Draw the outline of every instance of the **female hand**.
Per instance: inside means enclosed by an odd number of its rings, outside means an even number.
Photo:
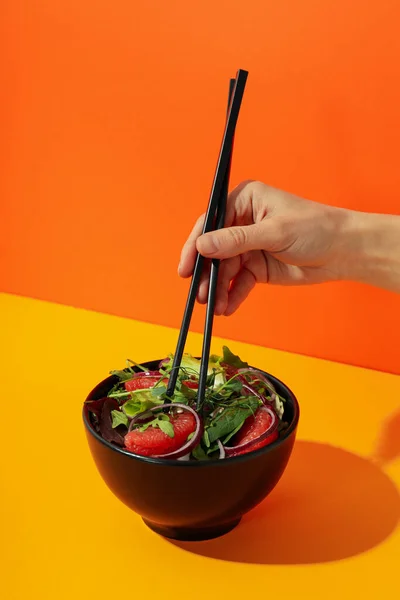
[[[208,259],[216,258],[221,259],[215,313],[229,315],[237,309],[257,283],[288,285],[312,284],[344,279],[350,279],[375,285],[394,291],[400,291],[400,216],[369,214],[328,206],[300,198],[258,182],[244,182],[229,195],[225,228],[201,235],[205,215],[199,218],[182,251],[179,273],[184,278],[192,275],[197,251]],[[209,269],[204,269],[198,293],[198,301],[204,304],[207,300],[209,277]]]

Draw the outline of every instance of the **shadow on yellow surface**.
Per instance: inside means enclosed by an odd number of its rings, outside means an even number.
[[[397,411],[390,416],[385,422],[379,435],[376,448],[374,453],[373,458],[379,465],[383,466],[389,464],[400,457],[400,411]]]
[[[354,556],[373,548],[381,543],[396,529],[400,514],[400,496],[394,484],[384,472],[368,460],[341,449],[318,443],[301,441],[296,444],[293,455],[286,472],[275,492],[268,499],[245,518],[237,529],[223,538],[201,543],[171,542],[183,549],[204,556],[233,562],[264,564],[308,564],[335,561]]]

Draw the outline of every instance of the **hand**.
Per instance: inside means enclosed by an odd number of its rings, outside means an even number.
[[[327,206],[303,199],[257,182],[244,182],[231,193],[228,200],[225,229],[201,235],[205,215],[199,218],[182,251],[179,273],[184,278],[192,275],[197,251],[208,259],[215,258],[221,259],[215,313],[229,315],[236,311],[257,283],[265,283],[285,285],[311,284],[342,279],[341,238],[339,233],[348,219],[351,211]],[[209,268],[204,270],[197,297],[200,303],[206,303],[209,283]]]

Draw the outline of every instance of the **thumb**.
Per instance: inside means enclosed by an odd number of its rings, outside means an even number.
[[[205,257],[223,259],[237,256],[245,252],[259,249],[268,250],[268,246],[271,242],[269,231],[270,229],[268,221],[247,226],[239,226],[224,228],[204,234],[198,238],[196,244],[198,252]]]

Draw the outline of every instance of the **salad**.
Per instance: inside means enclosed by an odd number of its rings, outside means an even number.
[[[200,461],[233,457],[257,450],[275,441],[287,426],[283,420],[285,400],[277,392],[271,381],[259,370],[252,368],[224,346],[222,356],[212,355],[209,360],[206,392],[203,404],[196,411],[196,404],[200,365],[200,361],[187,353],[183,356],[173,399],[165,396],[173,362],[173,354],[161,361],[157,371],[150,371],[128,359],[128,367],[120,371],[110,371],[118,380],[104,399],[86,401],[94,428],[105,440],[137,455],[156,458]]]

